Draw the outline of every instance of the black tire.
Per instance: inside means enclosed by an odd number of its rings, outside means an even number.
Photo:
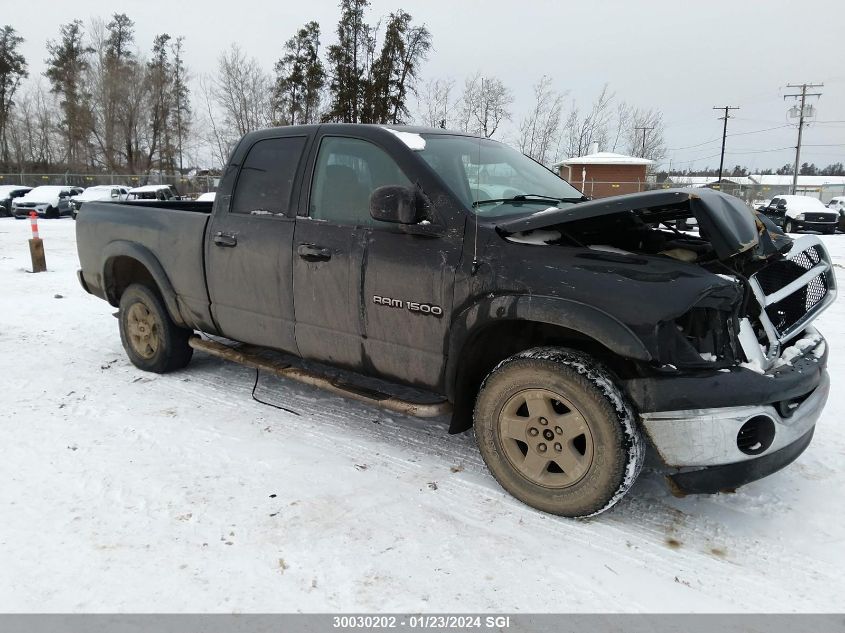
[[[790,220],[786,220],[784,223],[784,232],[787,233],[792,233],[794,228],[793,224]]]
[[[132,363],[138,368],[155,373],[165,373],[182,368],[188,364],[194,350],[187,344],[192,331],[178,326],[173,322],[157,292],[141,284],[131,284],[121,295],[119,307],[119,327],[122,344]]]
[[[640,472],[645,454],[645,446],[633,412],[609,371],[588,355],[568,349],[547,347],[527,350],[502,361],[484,380],[477,399],[474,415],[474,428],[480,451],[492,475],[513,496],[530,506],[549,513],[570,517],[588,517],[609,509],[626,493]],[[526,420],[523,435],[521,418]],[[542,412],[538,418],[532,408]]]
[[[45,211],[45,218],[54,219],[60,219],[60,213],[58,209],[49,205]]]

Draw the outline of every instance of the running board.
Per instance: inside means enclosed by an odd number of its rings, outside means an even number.
[[[447,400],[428,403],[420,403],[403,400],[399,398],[379,391],[356,385],[338,378],[330,378],[302,368],[296,367],[282,361],[275,361],[262,357],[257,353],[260,349],[248,345],[230,346],[215,341],[203,339],[193,335],[189,340],[189,344],[192,348],[232,362],[272,373],[278,376],[321,388],[339,395],[388,410],[418,417],[434,417],[450,413],[452,408]]]

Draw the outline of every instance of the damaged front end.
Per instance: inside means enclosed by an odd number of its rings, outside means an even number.
[[[497,230],[508,242],[569,245],[578,253],[572,259],[602,261],[602,266],[578,264],[576,268],[606,275],[606,280],[619,281],[609,299],[593,290],[595,301],[624,318],[625,324],[638,334],[651,353],[651,362],[636,363],[637,370],[619,378],[639,413],[642,426],[666,468],[673,490],[682,493],[712,493],[732,489],[783,468],[807,448],[828,396],[827,344],[811,323],[837,298],[836,280],[829,255],[821,239],[809,235],[793,241],[765,218],[755,214],[738,199],[710,190],[684,190],[623,196],[540,213],[497,225]],[[677,226],[693,216],[698,221],[699,233],[680,231]],[[635,314],[625,307],[635,295],[641,301]]]
[[[679,271],[691,264],[712,274],[709,284],[696,286],[697,295],[678,312],[667,295],[667,312],[648,327],[655,362],[665,369],[717,369],[741,366],[764,372],[776,362],[783,346],[803,332],[836,297],[836,287],[830,259],[821,241],[810,235],[794,242],[764,217],[756,214],[737,198],[707,189],[646,192],[582,203],[566,208],[552,209],[497,224],[497,231],[510,242],[580,247],[592,253],[581,255],[624,264],[645,256],[676,260]],[[676,227],[693,217],[698,223],[699,233],[681,231]],[[681,287],[666,288],[667,293],[681,293]]]

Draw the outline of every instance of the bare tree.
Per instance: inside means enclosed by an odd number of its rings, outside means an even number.
[[[9,126],[8,137],[11,152],[10,158],[17,164],[19,169],[31,169],[46,170],[57,161],[59,149],[62,145],[58,124],[58,107],[51,93],[43,88],[40,80],[22,93]]]
[[[217,165],[222,166],[226,163],[229,153],[237,139],[232,134],[227,132],[216,113],[216,100],[213,93],[213,80],[203,75],[199,80],[199,85],[204,119],[198,127],[205,131],[203,135],[203,144],[209,151],[213,160]]]
[[[615,95],[609,91],[609,87],[606,83],[601,92],[594,101],[589,112],[583,115],[574,102],[565,122],[562,144],[564,152],[570,157],[584,156],[589,150],[592,143],[598,143],[601,149],[606,149],[611,131],[612,112],[610,106]]]
[[[461,107],[460,125],[463,130],[482,135],[487,138],[492,137],[496,132],[503,121],[510,119],[511,115],[510,107],[514,100],[511,92],[499,79],[494,77],[488,78],[482,77],[478,74],[466,79]]]
[[[423,126],[447,128],[453,121],[454,114],[459,102],[452,97],[456,81],[452,79],[434,79],[427,82],[417,95],[417,104],[418,118]]]
[[[661,111],[655,108],[646,109],[642,108],[632,108],[630,112],[630,122],[625,132],[625,149],[628,154],[658,161],[664,157],[666,153],[664,138],[665,125],[663,121],[663,116]]]
[[[272,81],[255,58],[248,58],[238,45],[233,43],[228,51],[224,52],[218,59],[218,71],[211,84],[210,89],[216,103],[223,113],[223,119],[226,126],[239,136],[272,124]]]
[[[556,157],[552,153],[556,145],[560,130],[564,96],[552,88],[552,78],[544,75],[534,87],[534,104],[530,112],[521,120],[517,145],[520,151],[543,164],[547,164]]]

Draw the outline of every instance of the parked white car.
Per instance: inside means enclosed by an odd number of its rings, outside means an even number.
[[[70,197],[82,193],[83,189],[78,187],[64,186],[51,186],[47,185],[34,188],[23,196],[13,201],[12,208],[13,215],[19,219],[24,218],[34,211],[41,217],[58,218],[64,215],[71,215]]]
[[[197,197],[196,201],[201,202],[212,202],[215,200],[216,194],[215,192],[208,192],[204,193]]]
[[[156,185],[145,185],[130,189],[128,199],[131,200],[160,200],[165,201],[179,198],[178,194],[172,185],[160,184]]]
[[[72,196],[70,200],[72,211],[72,215],[75,219],[79,210],[85,202],[98,201],[112,201],[117,202],[127,200],[129,193],[129,188],[124,186],[112,185],[98,185],[86,188],[81,194]]]

